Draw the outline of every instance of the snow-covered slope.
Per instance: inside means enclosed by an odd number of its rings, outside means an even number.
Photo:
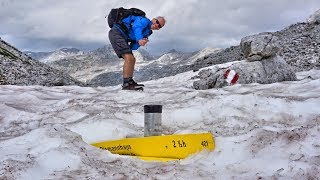
[[[146,50],[142,48],[138,49],[140,50],[134,51],[133,52],[134,56],[136,59],[136,63],[142,63],[147,62],[153,60],[157,59],[156,58],[156,57],[152,55]]]
[[[139,57],[137,59],[136,68],[138,69],[142,69],[147,66],[147,69],[150,69],[149,65],[156,66],[175,65],[177,66],[191,64],[198,59],[213,53],[216,53],[222,50],[218,48],[214,48],[208,47],[201,50],[192,53],[190,52],[180,52],[174,49],[173,49],[162,55],[158,58],[151,59],[143,61],[139,60],[140,55],[139,54],[134,52],[135,57]]]
[[[211,54],[215,54],[222,51],[222,49],[218,48],[207,47],[199,51],[191,57],[189,59],[189,64],[191,64],[195,62],[196,60],[201,59]]]
[[[52,53],[54,52],[40,52],[26,51],[22,52],[27,55],[33,59],[36,60],[40,61],[40,60],[45,58],[47,57]]]
[[[196,91],[191,87],[193,79],[190,79],[198,73],[189,72],[145,83],[146,87],[144,92],[121,91],[119,86],[98,88],[71,86],[66,87],[12,86],[0,86],[0,179],[162,179],[317,179],[320,175],[320,71],[298,72],[299,81],[285,82],[265,85],[255,84],[230,86],[226,88]],[[147,104],[163,104],[162,122],[164,134],[177,134],[203,132],[211,132],[215,135],[216,149],[212,152],[202,152],[194,155],[184,160],[165,163],[140,161],[139,159],[115,155],[86,144],[98,141],[143,136],[143,128],[144,120],[143,107]]]
[[[75,48],[63,48],[50,52],[39,52],[25,51],[24,53],[36,60],[37,60],[44,63],[50,63],[64,59],[65,59],[76,56],[83,55],[85,54],[85,52],[77,49]]]
[[[83,55],[84,53],[84,52],[74,48],[64,48],[57,50],[51,53],[47,56],[43,58],[39,59],[39,61],[46,63],[51,63],[55,61],[57,61],[63,59],[69,58],[74,56]]]

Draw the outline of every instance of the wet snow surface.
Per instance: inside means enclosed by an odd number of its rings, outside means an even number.
[[[135,92],[121,91],[120,86],[95,88],[71,86],[67,87],[15,86],[0,86],[0,179],[162,179],[268,179],[272,178],[289,179],[315,179],[320,178],[320,71],[311,71],[298,73],[299,81],[278,83],[266,85],[257,84],[229,86],[225,88],[201,91],[193,90],[191,77],[198,73],[188,72],[172,77],[146,82],[145,92]],[[157,162],[147,162],[134,158],[112,154],[88,145],[98,141],[143,136],[144,113],[142,107],[147,104],[163,104],[162,122],[164,134],[176,134],[206,132],[211,132],[215,135],[216,149],[212,152],[201,152],[184,160],[165,163]]]

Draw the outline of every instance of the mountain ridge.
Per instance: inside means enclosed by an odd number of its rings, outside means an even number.
[[[26,55],[13,46],[8,43],[4,41],[0,37],[0,85],[35,85],[52,86],[75,85],[84,85],[84,84],[68,75],[53,68],[43,63],[37,61]]]
[[[189,53],[181,53],[175,50],[171,50],[157,59],[153,59],[153,55],[145,59],[143,53],[135,55],[142,59],[137,59],[135,75],[136,81],[146,81],[174,75],[188,71],[197,71],[202,68],[218,64],[243,60],[244,58],[239,45],[220,50],[216,50],[208,53]],[[112,52],[112,47],[107,45],[90,53],[76,54],[71,54],[80,51],[73,49],[70,56],[61,57],[61,59],[53,60],[49,63],[52,69],[51,72],[55,69],[68,73],[74,78],[87,83],[91,86],[107,86],[121,84],[122,61]],[[318,10],[315,14],[311,15],[307,22],[297,23],[291,25],[281,30],[270,33],[279,39],[280,49],[279,55],[283,56],[284,60],[294,68],[296,72],[313,69],[320,69],[320,59],[319,55],[320,49],[320,25],[319,21],[320,13]],[[23,54],[12,46],[9,51],[2,50],[3,55],[15,57],[31,60],[33,59]],[[4,79],[3,64],[2,65],[2,72],[1,78]],[[9,64],[8,57],[5,62]],[[22,75],[24,72],[18,72]],[[7,69],[8,65],[4,67]],[[34,63],[28,61],[28,63]]]

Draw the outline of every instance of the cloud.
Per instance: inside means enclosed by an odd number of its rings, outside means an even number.
[[[2,0],[0,4],[0,33],[1,37],[7,37],[13,45],[23,50],[25,49],[39,51],[52,48],[53,49],[72,46],[84,48],[88,44],[88,48],[95,48],[109,43],[107,35],[109,29],[104,17],[113,7],[136,7],[144,10],[149,18],[161,15],[166,16],[167,22],[165,27],[151,36],[147,49],[150,51],[159,53],[173,48],[184,51],[189,51],[201,49],[207,46],[224,48],[233,45],[238,45],[241,38],[254,33],[279,30],[293,23],[305,21],[306,18],[320,7],[320,1],[316,0],[307,0],[303,1],[297,0],[265,0],[261,1],[251,0],[226,0],[222,1],[214,0],[151,0],[137,0],[133,1],[125,0],[97,0],[93,1],[85,0],[70,0],[66,1],[46,0],[31,0],[27,1],[9,0]]]

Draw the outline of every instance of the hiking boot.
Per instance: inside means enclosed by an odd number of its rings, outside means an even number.
[[[137,83],[132,79],[128,82],[133,84],[137,87],[144,87],[144,84],[139,84]]]
[[[122,86],[122,90],[142,90],[143,92],[143,87],[142,86],[138,86],[136,85],[137,83],[134,84],[131,80],[129,83],[124,83]]]

